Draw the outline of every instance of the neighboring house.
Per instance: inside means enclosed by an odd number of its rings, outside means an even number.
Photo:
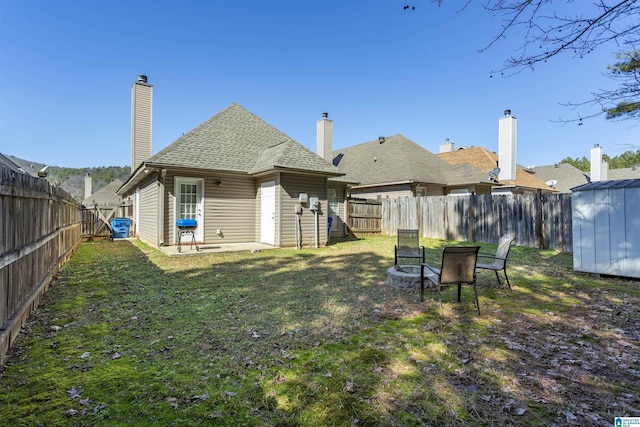
[[[491,193],[510,193],[517,194],[534,193],[540,190],[544,193],[558,192],[557,191],[535,176],[523,167],[515,165],[515,179],[500,179],[499,176],[495,176],[494,187]],[[470,164],[483,172],[488,176],[491,171],[497,168],[502,169],[498,156],[494,153],[483,147],[471,147],[450,152],[440,153],[437,156],[453,165],[465,164]]]
[[[0,165],[13,172],[18,173],[24,174],[28,174],[22,167],[8,157],[0,153]]]
[[[0,152],[0,165],[1,165],[12,171],[36,177],[46,177],[46,167],[40,171],[36,170],[34,166],[27,164],[19,159],[13,156],[9,155],[4,155]]]
[[[493,194],[518,194],[535,193],[539,191],[546,193],[556,193],[556,189],[552,188],[543,181],[533,176],[531,172],[516,164],[516,133],[517,119],[511,115],[511,110],[506,110],[504,116],[499,121],[499,133],[498,137],[499,155],[483,147],[475,147],[454,149],[453,144],[449,143],[442,146],[438,157],[453,165],[469,164],[473,166],[494,179]]]
[[[567,163],[560,163],[560,164],[541,166],[537,166],[530,169],[534,175],[534,176],[548,184],[555,189],[563,193],[570,193],[571,189],[590,182],[589,174]]]
[[[91,194],[86,196],[82,203],[85,207],[117,207],[121,202],[121,197],[116,194],[117,190],[124,184],[120,179],[114,179],[108,184],[103,187],[99,190],[92,194],[90,190],[91,186],[90,185],[91,177],[85,177],[85,194]],[[87,179],[89,182],[88,190],[86,183]]]
[[[556,189],[561,192],[571,192],[572,189],[585,184],[593,182],[616,180],[636,179],[640,178],[640,167],[613,169],[609,169],[608,163],[603,160],[602,149],[598,143],[590,151],[590,172],[584,172],[568,164],[558,164],[546,166],[535,167],[531,169],[535,176],[544,181],[551,184]]]
[[[350,183],[347,192],[349,197],[360,198],[373,198],[460,194],[489,194],[493,184],[486,175],[469,165],[452,166],[412,141],[400,134],[389,137],[381,137],[376,140],[332,152],[333,162],[345,176],[342,180]]]
[[[636,179],[640,178],[640,166],[636,166],[631,168],[609,169],[608,174],[608,180],[617,180]]]
[[[278,247],[296,246],[301,242],[303,246],[324,245],[327,240],[328,179],[343,175],[336,167],[242,107],[234,103],[178,139],[158,153],[143,160],[116,193],[133,205],[134,232],[140,239],[156,246],[178,244],[179,231],[176,226],[176,220],[186,218],[197,220],[196,241],[206,244],[250,242],[260,242]],[[132,159],[140,158],[140,150],[132,146]],[[319,210],[312,210],[315,199],[319,201]],[[335,184],[333,188],[345,188],[346,184]],[[143,84],[141,90],[151,86],[144,82],[133,84]],[[132,142],[137,140],[132,134]]]

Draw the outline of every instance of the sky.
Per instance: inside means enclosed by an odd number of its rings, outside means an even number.
[[[508,108],[517,119],[517,163],[524,166],[550,165],[568,157],[587,157],[595,143],[611,158],[640,145],[640,127],[633,121],[607,121],[602,117],[584,120],[582,125],[556,122],[594,113],[592,109],[573,109],[562,104],[586,101],[592,92],[616,86],[605,74],[607,65],[615,61],[616,46],[606,46],[581,59],[566,55],[508,78],[493,74],[523,41],[514,35],[481,52],[497,33],[503,21],[484,12],[477,0],[461,11],[462,0],[444,0],[441,6],[426,0],[414,0],[415,10],[404,10],[405,0],[247,0],[243,1],[193,0],[168,1],[0,0],[0,152],[27,160],[55,166],[77,167],[128,166],[131,162],[131,85],[143,73],[153,87],[153,150],[154,154],[232,103],[237,103],[316,153],[316,123],[326,111],[333,122],[333,149],[340,149],[400,133],[434,154],[447,137],[458,146],[483,146],[492,151],[498,151],[498,120]],[[591,2],[574,2],[576,10]]]

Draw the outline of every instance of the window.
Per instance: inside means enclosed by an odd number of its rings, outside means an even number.
[[[197,189],[197,185],[193,184],[181,183],[180,188],[179,219],[196,219],[198,196]]]

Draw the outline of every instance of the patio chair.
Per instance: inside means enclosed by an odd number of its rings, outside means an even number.
[[[443,313],[442,302],[441,288],[447,286],[458,285],[457,301],[460,302],[461,298],[461,290],[462,284],[468,284],[473,286],[475,298],[475,303],[479,316],[480,312],[476,283],[476,265],[479,246],[465,246],[463,247],[445,247],[442,255],[441,268],[439,269],[432,267],[425,263],[421,264],[421,301],[424,301],[424,279],[426,278],[436,285],[438,293],[442,313]]]
[[[398,258],[414,258],[421,259],[422,263],[426,262],[425,253],[425,247],[419,245],[419,230],[397,229],[397,243],[394,248],[394,266],[398,266]]]
[[[491,263],[479,263],[475,266],[479,269],[490,270],[495,272],[499,285],[502,285],[498,272],[499,271],[503,271],[508,286],[511,290],[510,282],[507,274],[506,267],[507,260],[511,245],[515,238],[514,236],[502,236],[499,240],[497,249],[495,255],[478,253],[479,260],[486,259],[490,259]]]

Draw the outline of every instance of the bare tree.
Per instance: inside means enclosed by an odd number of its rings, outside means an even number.
[[[567,54],[580,58],[603,46],[615,46],[612,50],[624,51],[618,57],[619,62],[609,67],[612,78],[621,80],[621,85],[618,90],[593,93],[593,100],[584,103],[596,103],[602,106],[601,110],[593,115],[607,114],[607,118],[616,119],[638,117],[640,113],[640,86],[638,57],[640,42],[640,0],[477,0],[483,2],[483,6],[490,14],[503,19],[501,29],[481,51],[485,51],[509,36],[522,37],[522,42],[515,55],[506,59],[503,65],[491,74],[511,75],[545,62],[558,55]],[[406,2],[405,9],[415,10],[415,5]],[[464,0],[463,8],[467,7],[473,0]],[[430,0],[436,3],[455,0]]]

